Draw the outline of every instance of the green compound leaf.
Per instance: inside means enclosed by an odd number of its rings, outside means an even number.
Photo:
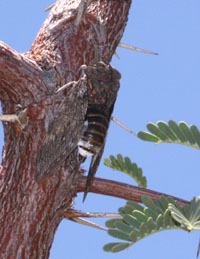
[[[200,149],[200,132],[198,128],[194,125],[189,126],[184,122],[180,122],[178,125],[175,121],[171,120],[170,120],[167,125],[166,123],[162,121],[158,121],[157,124],[149,123],[147,124],[147,128],[150,132],[141,131],[137,133],[138,138],[139,138],[145,141],[154,142],[159,144],[160,143],[172,143],[181,144],[192,147],[198,149]]]
[[[150,235],[161,231],[173,229],[180,229],[188,231],[196,230],[200,230],[200,198],[194,198],[191,203],[186,205],[182,208],[180,208],[175,200],[170,197],[166,197],[162,196],[158,199],[154,201],[150,198],[146,196],[142,196],[142,201],[144,205],[141,205],[135,202],[131,201],[127,201],[126,205],[118,210],[122,212],[122,218],[107,221],[106,226],[109,227],[108,234],[114,237],[119,239],[129,241],[127,242],[115,243],[111,243],[104,246],[104,251],[114,252],[121,251],[133,245],[140,240]]]
[[[115,157],[111,155],[109,159],[104,159],[104,164],[109,167],[114,169],[115,170],[123,172],[130,176],[137,182],[140,187],[145,188],[147,187],[147,182],[146,177],[143,176],[143,173],[141,168],[138,168],[137,164],[132,162],[129,157],[124,157],[120,154],[119,153],[115,159]]]

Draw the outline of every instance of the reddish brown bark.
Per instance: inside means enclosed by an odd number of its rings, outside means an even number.
[[[160,196],[171,197],[177,201],[181,207],[182,207],[190,202],[167,194],[154,191],[149,189],[145,189],[140,187],[127,184],[119,182],[108,180],[107,179],[95,178],[92,185],[89,191],[97,194],[101,194],[120,198],[127,200],[131,200],[136,202],[141,203],[142,201],[141,197],[145,195],[149,197],[154,200],[159,198]],[[86,181],[86,177],[82,175],[79,180],[77,191],[79,192],[83,192],[85,187]]]
[[[59,0],[55,5],[36,38],[30,51],[24,54],[17,53],[2,42],[0,45],[0,96],[4,114],[16,113],[21,109],[28,108],[28,124],[22,131],[16,124],[4,123],[5,142],[0,177],[0,187],[1,191],[0,198],[1,215],[0,220],[0,252],[2,258],[48,258],[49,252],[57,226],[71,206],[73,199],[76,195],[78,181],[82,173],[79,167],[77,156],[77,150],[74,150],[80,137],[86,107],[85,107],[82,89],[71,89],[67,91],[56,93],[56,89],[62,85],[73,80],[77,80],[79,68],[83,64],[93,64],[101,60],[109,63],[117,45],[122,36],[127,20],[131,0],[93,0],[82,19],[77,20],[78,11],[80,0]]]

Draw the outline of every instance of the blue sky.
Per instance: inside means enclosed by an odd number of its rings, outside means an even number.
[[[129,51],[118,47],[119,60],[113,56],[112,65],[122,73],[121,86],[113,115],[136,132],[145,129],[148,122],[155,122],[162,120],[167,122],[171,119],[197,125],[200,129],[199,103],[200,89],[200,70],[199,66],[200,54],[200,18],[199,14],[200,4],[198,0],[188,1],[190,0],[165,1],[153,0],[149,1],[135,0],[130,11],[128,24],[121,42],[142,48],[158,52],[160,56],[155,56]],[[199,182],[200,174],[199,151],[183,146],[172,144],[157,145],[141,141],[128,133],[112,122],[111,124],[103,157],[119,153],[129,157],[141,167],[148,180],[148,188],[173,195],[181,198],[190,200],[195,196],[199,195]],[[113,238],[109,237],[105,232],[86,227],[63,219],[57,231],[50,255],[50,259],[91,259],[95,258],[108,259],[135,258],[142,259],[146,258],[163,259],[182,259],[195,258],[200,234],[196,232],[189,234],[185,232],[172,230],[154,235],[139,242],[128,250],[115,254],[103,252],[102,246],[109,242],[118,241]],[[48,14],[43,10],[54,2],[49,0],[19,1],[1,0],[0,5],[0,39],[19,52],[24,52],[29,50],[36,35]],[[125,204],[124,200],[97,195],[89,194],[84,204],[82,204],[82,193],[75,199],[75,208],[86,211],[116,212],[119,207]],[[113,171],[105,167],[102,163],[98,171],[97,176],[129,183],[132,183],[132,179],[121,173]],[[1,133],[1,144],[3,144],[3,134]],[[103,220],[94,221],[103,224]],[[88,162],[83,167],[88,169]]]

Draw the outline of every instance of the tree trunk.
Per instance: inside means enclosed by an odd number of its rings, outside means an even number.
[[[85,8],[87,1],[73,0],[59,0],[52,9],[48,17],[37,36],[30,51],[23,54],[17,52],[0,41],[0,96],[2,103],[3,114],[20,114],[26,109],[25,124],[4,122],[3,126],[5,135],[1,171],[0,186],[1,190],[0,203],[1,210],[0,221],[0,248],[1,258],[48,258],[50,249],[57,226],[73,203],[73,199],[76,195],[78,182],[83,172],[80,168],[76,147],[82,133],[82,129],[87,108],[87,103],[84,99],[84,90],[79,87],[70,87],[66,91],[56,92],[58,88],[67,83],[79,79],[80,66],[84,64],[89,65],[102,61],[109,63],[122,36],[126,24],[131,0],[94,0]]]

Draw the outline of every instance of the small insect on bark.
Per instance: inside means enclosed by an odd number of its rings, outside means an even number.
[[[85,118],[85,129],[81,138],[78,143],[79,156],[81,162],[84,162],[87,157],[92,157],[87,179],[86,187],[84,195],[83,200],[84,201],[86,197],[92,183],[94,177],[99,165],[103,152],[105,144],[106,137],[110,122],[115,102],[120,85],[119,81],[121,77],[120,73],[110,65],[103,62],[100,62],[92,66],[82,66],[82,72],[85,77],[87,81],[87,85],[88,105],[87,112]]]

